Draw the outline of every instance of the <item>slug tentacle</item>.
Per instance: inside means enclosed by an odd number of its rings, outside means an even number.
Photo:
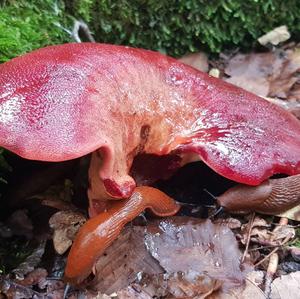
[[[276,179],[270,179],[257,186],[238,185],[226,191],[225,193],[218,197],[218,204],[231,212],[247,212],[254,211],[266,214],[271,214],[273,215],[281,213],[299,204],[300,204],[300,175],[295,175],[284,178]]]
[[[148,207],[156,216],[170,216],[176,214],[180,207],[175,201],[159,190],[151,187],[137,187],[131,197],[125,200],[118,201],[113,203],[110,209],[90,219],[82,226],[77,235],[69,254],[65,272],[65,279],[72,283],[78,283],[88,276],[95,262],[103,253],[108,246],[117,238],[125,224],[131,221]]]

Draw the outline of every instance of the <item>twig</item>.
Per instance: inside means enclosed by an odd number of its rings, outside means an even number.
[[[266,298],[270,298],[271,290],[271,286],[273,279],[274,276],[277,270],[279,258],[278,253],[276,252],[279,248],[279,246],[272,251],[274,251],[270,256],[269,262],[267,270],[265,277],[265,294]],[[284,217],[282,217],[281,219],[280,217],[279,225],[274,228],[272,232],[273,235],[271,236],[270,241],[273,242],[276,236],[276,232],[280,230],[282,226],[286,226],[288,223],[288,219]],[[287,241],[292,237],[288,235],[287,237]]]
[[[274,253],[282,246],[288,242],[292,236],[293,235],[288,234],[290,235],[286,236],[282,243],[279,245],[266,256],[261,260],[254,265],[254,267],[256,267],[261,264],[266,260]]]
[[[241,260],[241,263],[243,263],[247,254],[248,254],[248,250],[250,242],[251,234],[254,222],[255,216],[255,212],[253,212],[251,216],[250,222],[249,222],[250,224],[247,236],[245,251],[244,250],[243,256]]]
[[[280,246],[281,243],[278,241],[263,240],[254,238],[252,238],[249,240],[253,243],[258,244],[262,246],[269,246],[273,247]]]
[[[80,38],[81,33],[80,35],[81,32],[87,40],[91,42],[95,42],[95,40],[92,35],[90,30],[87,24],[81,20],[80,21],[76,20],[75,21],[73,27],[72,33],[72,37],[74,38],[76,42],[81,43],[82,41],[81,36]]]
[[[248,252],[251,252],[259,250],[271,248],[283,246],[279,244],[273,244],[271,245],[262,246],[255,248],[249,249]]]
[[[267,272],[265,278],[265,291],[264,291],[266,298],[270,298],[271,290],[271,284],[273,280],[274,274],[276,273],[279,259],[279,257],[277,253],[273,253],[270,257],[269,264],[267,270]]]

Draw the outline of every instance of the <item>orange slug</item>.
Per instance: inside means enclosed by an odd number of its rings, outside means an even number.
[[[120,233],[123,227],[146,209],[149,208],[155,215],[160,217],[171,216],[177,213],[180,207],[173,199],[157,189],[145,186],[136,188],[132,196],[125,200],[114,202],[110,209],[90,219],[82,226],[77,235],[72,246],[69,254],[65,271],[65,280],[71,283],[78,284],[89,275],[96,260],[102,255],[105,250],[117,237]]]
[[[279,214],[300,204],[300,174],[278,179],[270,179],[257,186],[249,186],[241,184],[229,189],[225,193],[218,197],[218,202],[220,206],[229,211],[238,213],[243,212],[248,212],[253,211],[266,214],[273,214],[271,215]]]

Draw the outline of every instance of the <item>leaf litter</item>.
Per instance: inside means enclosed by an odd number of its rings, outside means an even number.
[[[212,223],[210,220],[204,220],[188,217],[174,217],[163,220],[150,221],[146,226],[128,226],[127,228],[98,261],[95,267],[94,290],[99,292],[109,294],[119,292],[123,293],[134,292],[128,287],[133,286],[151,297],[173,296],[175,298],[195,298],[199,296],[207,296],[216,291],[226,292],[233,287],[242,286],[245,280],[245,274],[241,269],[240,259],[241,253],[234,235],[226,225]]]

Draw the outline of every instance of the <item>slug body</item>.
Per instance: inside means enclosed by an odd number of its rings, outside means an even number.
[[[178,212],[179,206],[176,202],[159,190],[151,187],[137,187],[131,197],[125,200],[115,202],[113,206],[108,211],[103,212],[87,221],[81,228],[77,235],[69,254],[65,271],[65,279],[70,282],[74,283],[78,283],[89,275],[95,262],[103,253],[108,246],[114,241],[121,231],[125,224],[132,220],[146,209],[150,209],[155,215],[161,217],[174,215]]]
[[[274,215],[282,213],[289,209],[293,208],[295,206],[300,204],[300,175],[296,175],[278,179],[270,179],[257,186],[238,185],[228,190],[218,198],[218,204],[230,212],[243,213],[254,211],[261,213]]]

